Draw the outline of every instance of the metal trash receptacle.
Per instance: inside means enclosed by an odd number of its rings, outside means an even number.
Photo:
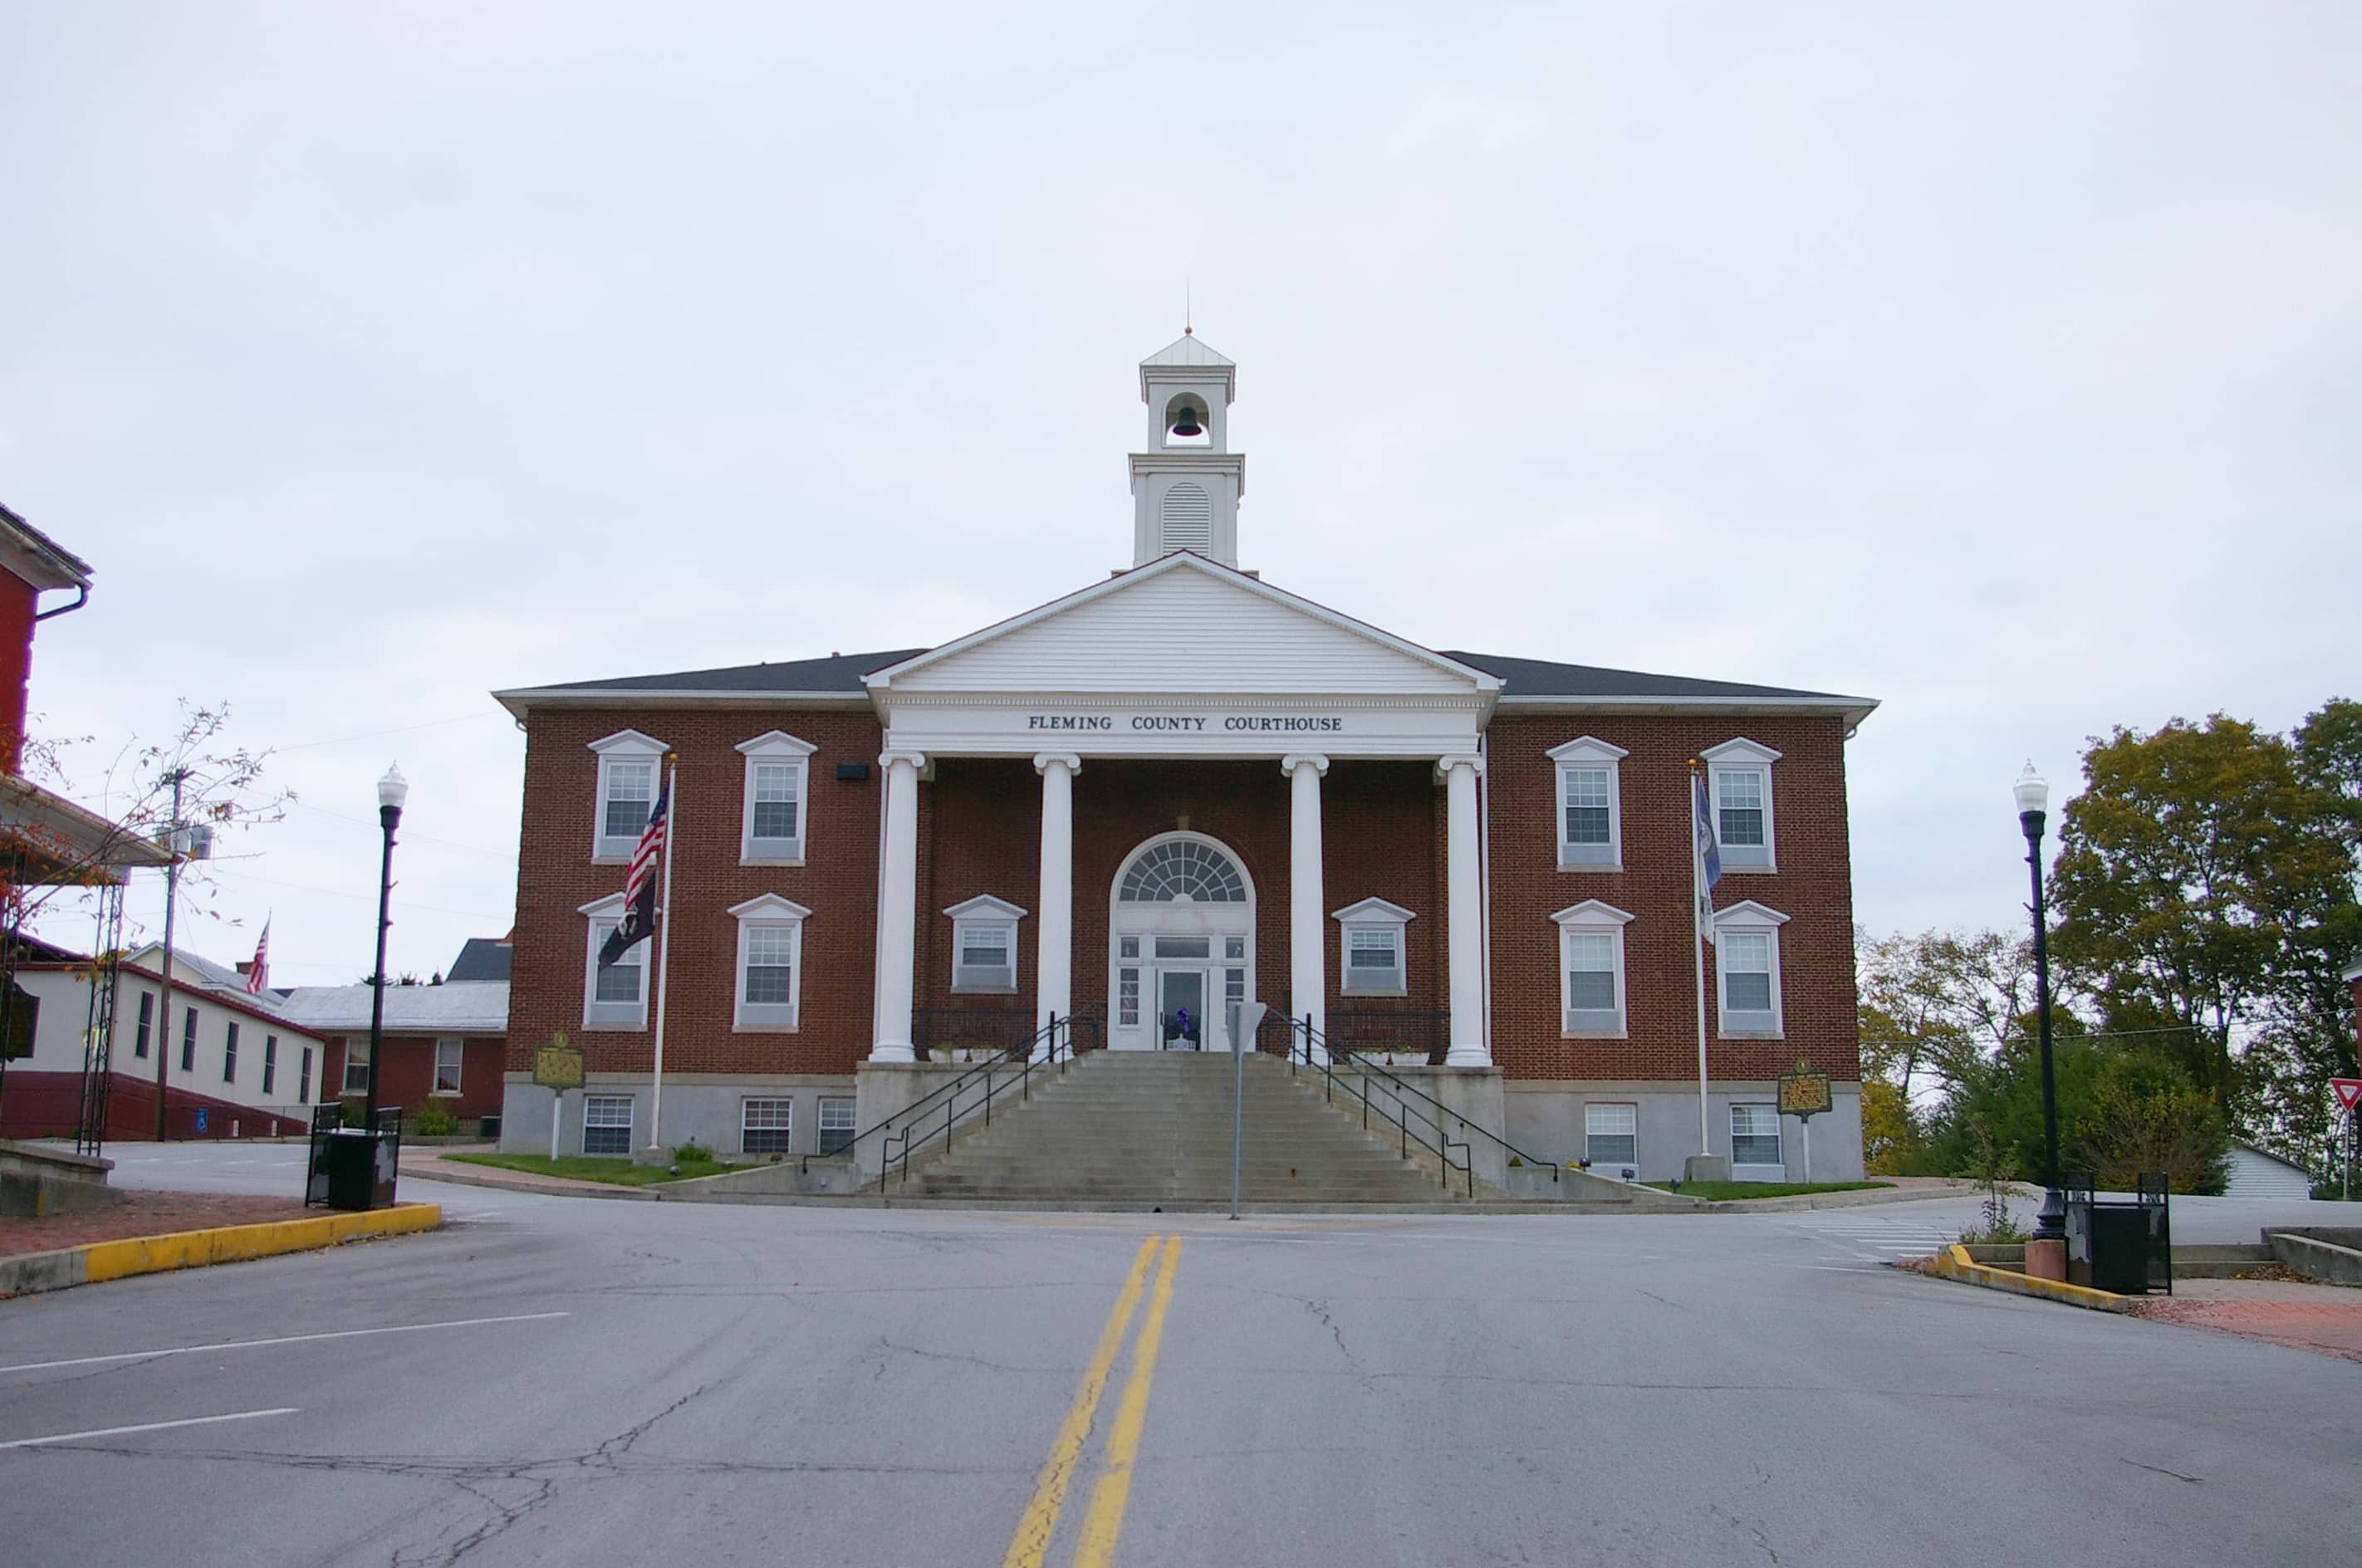
[[[2169,1185],[2162,1176],[2146,1172],[2138,1177],[2138,1196],[2131,1202],[2098,1199],[2088,1176],[2065,1179],[2067,1275],[2070,1283],[2120,1295],[2146,1294],[2157,1289],[2171,1294]]]
[[[366,1210],[375,1206],[377,1154],[384,1135],[373,1135],[358,1129],[337,1129],[317,1142],[313,1185],[314,1201],[343,1210]]]

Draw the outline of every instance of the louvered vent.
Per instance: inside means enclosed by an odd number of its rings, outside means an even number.
[[[1160,521],[1161,549],[1165,553],[1187,549],[1210,556],[1212,542],[1211,503],[1208,492],[1198,484],[1184,480],[1174,485],[1163,498]]]

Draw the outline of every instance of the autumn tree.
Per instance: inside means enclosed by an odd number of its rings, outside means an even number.
[[[2086,751],[2084,791],[2067,805],[2052,889],[2058,919],[2053,948],[2062,966],[2095,994],[2106,1031],[2120,1032],[2130,1018],[2159,1020],[2195,1042],[2192,1077],[2220,1105],[2234,1106],[2242,1088],[2235,1044],[2251,1032],[2285,1020],[2291,1002],[2317,988],[2352,921],[2355,894],[2349,816],[2341,796],[2309,775],[2295,741],[2218,713],[2200,726],[2177,719],[2149,735],[2120,728]]]

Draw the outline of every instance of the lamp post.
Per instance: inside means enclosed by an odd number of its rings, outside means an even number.
[[[2064,1240],[2064,1200],[2059,1186],[2058,1149],[2051,1000],[2047,944],[2047,905],[2040,849],[2046,822],[2048,787],[2029,761],[2014,787],[2021,827],[2028,845],[2027,863],[2030,867],[2037,1016],[2045,1145],[2045,1196],[2035,1234],[2036,1241]]]
[[[364,1132],[375,1133],[378,1104],[378,1071],[381,1054],[387,933],[390,924],[391,868],[394,837],[407,793],[408,785],[397,765],[392,765],[377,785],[383,843],[370,1043],[370,1055],[365,1087]]]

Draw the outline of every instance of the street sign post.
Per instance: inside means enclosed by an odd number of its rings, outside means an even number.
[[[2350,1200],[2353,1165],[2355,1162],[2353,1147],[2358,1107],[2362,1107],[2362,1079],[2333,1078],[2329,1081],[2334,1093],[2348,1117],[2348,1151],[2343,1165],[2341,1190],[2345,1198]]]
[[[1812,1068],[1801,1058],[1794,1070],[1777,1078],[1777,1113],[1794,1116],[1800,1121],[1803,1137],[1804,1179],[1808,1184],[1813,1179],[1810,1159],[1810,1118],[1831,1110],[1833,1103],[1829,1075],[1825,1071]]]
[[[533,1058],[533,1083],[552,1089],[553,1096],[550,1137],[550,1157],[554,1163],[559,1156],[563,1099],[566,1089],[580,1088],[586,1080],[582,1051],[569,1044],[564,1032],[554,1034],[550,1041],[535,1048]]]
[[[1229,1030],[1234,1066],[1233,1140],[1230,1219],[1240,1219],[1240,1177],[1242,1150],[1242,1079],[1244,1056],[1268,1010],[1266,1003],[1235,1002],[1229,1004]]]

